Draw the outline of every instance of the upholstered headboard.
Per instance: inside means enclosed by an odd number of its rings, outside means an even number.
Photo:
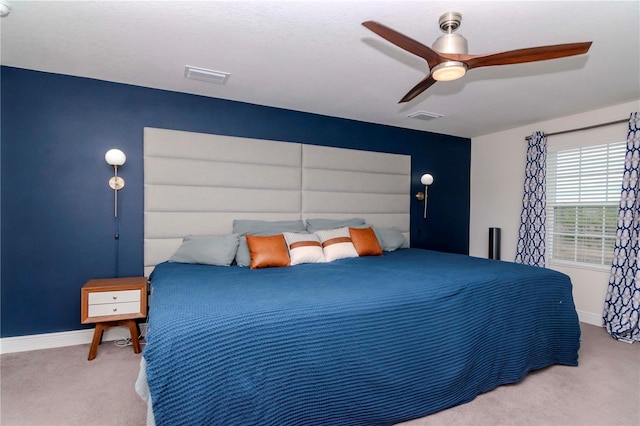
[[[395,226],[409,238],[410,176],[411,156],[292,143],[150,128],[144,128],[144,252],[145,272],[147,276],[156,264],[169,259],[187,235],[227,234],[231,232],[233,219],[288,220],[314,218],[338,218],[361,217],[374,226],[386,227]]]

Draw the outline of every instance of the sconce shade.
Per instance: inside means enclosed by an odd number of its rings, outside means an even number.
[[[106,162],[110,165],[115,166],[122,166],[126,161],[126,156],[121,150],[117,149],[111,149],[105,153],[105,158]]]
[[[434,180],[433,176],[430,174],[423,174],[421,178],[421,183],[426,186],[428,186],[432,184]]]

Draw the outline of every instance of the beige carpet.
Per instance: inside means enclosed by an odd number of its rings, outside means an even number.
[[[503,386],[478,397],[472,402],[419,419],[404,423],[403,426],[444,425],[603,425],[640,425],[640,342],[632,345],[612,340],[602,328],[582,324],[583,335],[579,367],[554,366],[531,374],[523,381],[514,385]],[[146,407],[133,390],[140,356],[134,354],[131,347],[119,348],[109,341],[100,345],[96,360],[87,361],[89,346],[85,345],[2,355],[0,359],[1,366],[0,421],[1,426],[26,425],[145,425]]]

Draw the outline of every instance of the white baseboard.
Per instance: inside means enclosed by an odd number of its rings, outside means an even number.
[[[94,329],[84,329],[71,331],[23,336],[0,338],[0,354],[10,353],[52,348],[85,344],[90,344],[94,333]],[[131,337],[128,328],[124,327],[111,327],[103,333],[103,341],[112,341]],[[139,326],[144,335],[145,324],[140,324]]]
[[[582,322],[593,325],[601,327],[603,326],[603,319],[601,314],[596,314],[588,312],[578,310],[577,313],[578,313],[579,321]]]

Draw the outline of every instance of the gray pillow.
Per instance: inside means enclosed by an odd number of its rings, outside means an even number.
[[[235,259],[238,266],[249,266],[251,261],[248,245],[244,236],[248,234],[261,236],[276,235],[285,232],[305,232],[304,223],[300,220],[276,221],[252,220],[233,220],[233,233],[241,235]]]
[[[245,236],[240,236],[239,246],[236,254],[235,259],[237,266],[243,267],[250,266],[251,259],[247,241]]]
[[[357,227],[365,224],[365,220],[362,218],[350,218],[348,219],[307,219],[306,222],[307,223],[306,228],[308,232],[314,232],[320,230],[327,230],[336,229],[344,227]]]
[[[170,259],[171,262],[225,266],[229,266],[232,262],[236,254],[239,243],[239,237],[236,233],[226,235],[194,236],[185,237],[182,244]]]
[[[409,244],[405,237],[398,229],[394,227],[386,228],[382,228],[374,227],[374,232],[379,242],[382,247],[383,251],[393,251],[400,248],[408,248]]]

